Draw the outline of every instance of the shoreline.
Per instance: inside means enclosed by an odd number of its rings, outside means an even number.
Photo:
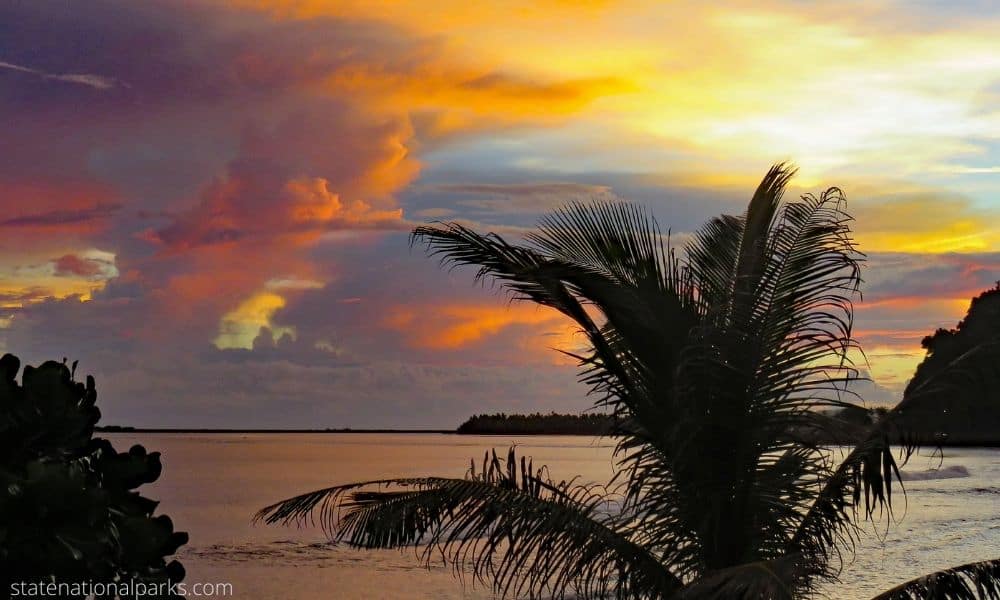
[[[290,433],[299,434],[334,433],[369,433],[432,434],[457,434],[456,430],[436,429],[356,429],[352,428],[336,429],[241,429],[219,428],[156,428],[124,427],[96,427],[94,432],[103,433],[167,433],[190,434],[211,434],[226,433],[243,434],[247,433],[262,434],[286,434]]]
[[[352,428],[336,429],[239,429],[217,428],[137,428],[115,427],[107,428],[97,427],[94,432],[104,434],[112,433],[119,434],[144,434],[148,433],[165,434],[406,434],[410,435],[429,434],[462,436],[517,437],[545,436],[554,437],[614,437],[600,434],[554,432],[534,432],[468,433],[445,429],[356,429]],[[960,442],[940,444],[941,448],[986,448],[991,449],[1000,448],[1000,441],[980,442]],[[924,443],[923,448],[933,448],[938,446]],[[831,441],[831,446],[849,445]]]
[[[355,428],[333,429],[244,429],[210,428],[125,428],[118,427],[105,428],[97,427],[94,432],[103,434],[110,433],[121,433],[125,434],[140,433],[212,434],[353,434],[438,434],[462,436],[548,436],[609,437],[601,434],[554,432],[506,432],[496,433],[462,432],[452,429],[367,429]]]

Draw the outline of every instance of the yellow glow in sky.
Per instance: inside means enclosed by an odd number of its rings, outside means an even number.
[[[219,333],[214,342],[215,346],[221,349],[230,348],[251,348],[262,327],[267,327],[271,329],[275,338],[279,338],[284,334],[295,335],[294,329],[272,325],[271,320],[276,311],[284,307],[286,302],[283,297],[271,292],[261,292],[250,297],[222,318]]]
[[[60,251],[61,256],[49,259],[22,256],[14,252],[0,263],[0,308],[20,308],[29,303],[50,298],[59,299],[77,296],[82,301],[89,301],[93,293],[104,288],[108,281],[119,275],[114,253],[89,248],[77,251]],[[13,299],[5,302],[1,299],[6,296]],[[8,267],[3,264],[8,261],[12,262]]]

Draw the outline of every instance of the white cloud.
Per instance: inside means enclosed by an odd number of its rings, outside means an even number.
[[[113,78],[93,74],[81,73],[67,73],[63,74],[49,73],[39,70],[10,63],[4,61],[0,61],[0,68],[31,74],[44,79],[84,85],[99,90],[107,90],[116,87],[122,84]]]

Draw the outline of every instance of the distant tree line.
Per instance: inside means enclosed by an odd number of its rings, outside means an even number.
[[[457,430],[458,434],[531,434],[554,435],[602,435],[611,432],[614,421],[610,415],[597,413],[575,414],[560,414],[553,412],[546,414],[539,413],[527,414],[509,414],[503,413],[474,415],[459,426]]]
[[[531,414],[509,414],[503,413],[475,415],[463,422],[456,431],[461,434],[552,435],[608,435],[612,430],[615,421],[611,415],[597,413],[575,414],[561,414],[554,412],[546,414],[536,412]],[[884,406],[867,409],[859,407],[851,407],[832,412],[827,415],[839,423],[832,430],[841,434],[830,436],[829,430],[823,433],[821,441],[831,443],[841,443],[849,440],[860,431],[874,423],[886,414],[887,410]],[[821,434],[810,432],[808,434],[818,436]]]

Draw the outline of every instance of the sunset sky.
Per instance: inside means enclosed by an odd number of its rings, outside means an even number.
[[[581,411],[590,405],[571,365],[550,348],[580,344],[571,326],[553,313],[514,303],[473,284],[470,270],[447,272],[407,242],[409,229],[428,220],[457,220],[516,237],[548,209],[575,200],[620,198],[644,203],[681,239],[713,214],[740,212],[769,164],[790,159],[801,167],[793,193],[843,187],[867,264],[856,324],[875,381],[864,390],[869,403],[893,402],[922,354],[919,340],[939,326],[954,326],[973,296],[1000,279],[1000,17],[989,2],[675,2],[654,7],[648,2],[537,0],[526,2],[327,0],[132,1],[0,0],[0,314],[0,347],[30,362],[67,357],[97,377],[104,422],[140,426],[322,427],[453,427],[473,412]]]

